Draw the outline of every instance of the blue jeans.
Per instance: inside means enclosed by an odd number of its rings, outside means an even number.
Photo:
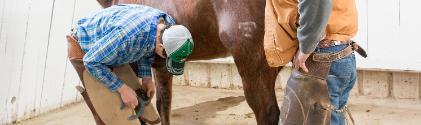
[[[331,65],[331,66],[327,80],[328,89],[331,103],[336,109],[340,109],[345,105],[347,104],[348,99],[350,91],[353,87],[356,81],[357,74],[356,71],[356,65],[355,56],[356,55],[352,54],[339,60],[333,61]],[[343,115],[341,112],[333,111],[331,117],[331,125],[343,125],[345,124],[345,120]],[[339,46],[335,46],[326,48],[316,48],[315,54],[316,53],[332,53],[337,52],[347,47],[349,45],[337,45]]]

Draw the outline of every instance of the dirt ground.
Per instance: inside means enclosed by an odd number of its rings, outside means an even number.
[[[230,90],[206,88],[199,88],[180,86],[174,86],[172,112],[172,117],[171,121],[173,125],[255,125],[256,123],[254,115],[248,106],[245,100],[244,95],[242,90]],[[415,100],[403,100],[381,99],[375,99],[363,97],[355,97],[350,99],[350,107],[357,125],[420,125],[421,121],[421,101]],[[94,121],[87,106],[83,102],[70,105],[65,107],[16,124],[18,125],[94,125]],[[277,89],[278,104],[282,104],[282,91]]]

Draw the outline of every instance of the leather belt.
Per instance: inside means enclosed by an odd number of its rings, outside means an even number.
[[[355,51],[361,55],[362,57],[366,58],[367,56],[366,52],[358,44],[353,41],[350,40],[349,43],[350,45],[344,49],[338,52],[334,53],[315,53],[313,56],[313,60],[319,62],[330,62],[341,59],[353,53],[353,51]]]
[[[326,48],[334,46],[346,44],[349,44],[353,41],[351,40],[344,41],[334,40],[323,40],[319,42],[318,47],[321,48]]]

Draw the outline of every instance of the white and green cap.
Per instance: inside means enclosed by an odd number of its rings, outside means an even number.
[[[187,57],[192,53],[194,45],[193,42],[191,34],[187,28],[181,25],[173,25],[164,31],[162,37],[163,45],[165,49],[167,55],[166,60],[166,67],[168,71],[169,72],[174,75],[179,75],[183,74],[185,62]]]

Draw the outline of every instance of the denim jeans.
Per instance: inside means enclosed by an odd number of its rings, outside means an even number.
[[[356,65],[355,56],[356,55],[352,54],[350,55],[345,57],[339,60],[333,61],[331,65],[331,66],[327,80],[328,89],[331,103],[336,109],[340,109],[347,104],[348,99],[350,91],[353,87],[356,81]],[[344,125],[345,123],[345,119],[342,113],[341,112],[333,111],[331,117],[331,125]],[[339,46],[335,46],[326,48],[316,48],[315,54],[316,53],[332,53],[340,51],[348,46],[349,45],[337,45]]]

